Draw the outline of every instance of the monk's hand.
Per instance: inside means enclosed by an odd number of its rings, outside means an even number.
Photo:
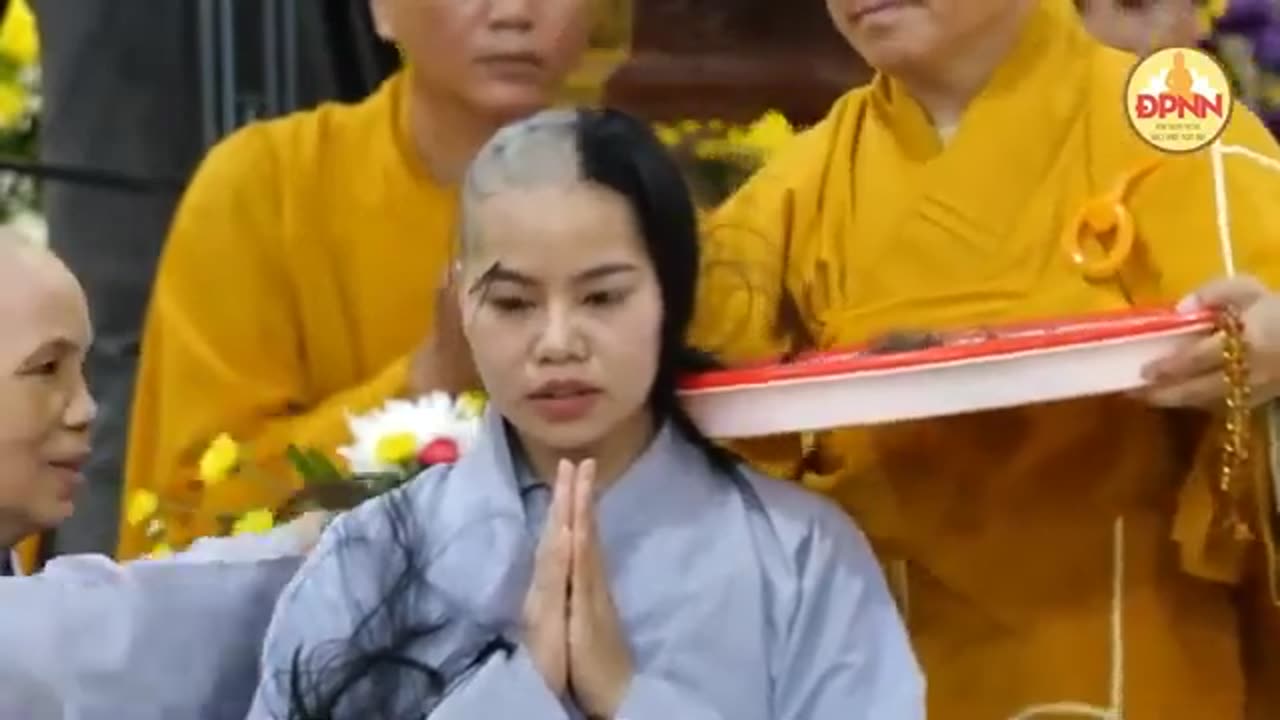
[[[478,389],[481,385],[464,332],[456,275],[450,270],[437,290],[431,331],[411,357],[407,383],[410,395],[421,396],[437,390],[453,394]]]
[[[1181,307],[1218,309],[1232,307],[1240,313],[1252,401],[1256,404],[1266,403],[1280,396],[1280,297],[1255,278],[1243,276],[1212,282],[1182,302]],[[1215,409],[1224,399],[1227,389],[1224,373],[1223,338],[1221,333],[1215,333],[1147,366],[1143,374],[1150,384],[1137,394],[1151,404],[1162,407],[1193,407]]]
[[[568,642],[568,615],[569,587],[572,557],[572,509],[576,468],[570,463],[562,460],[559,467],[548,515],[536,553],[533,577],[524,604],[525,645],[535,666],[543,677],[549,689],[557,696],[563,696],[568,686],[569,647]]]
[[[573,560],[570,578],[569,621],[569,683],[580,708],[589,718],[614,718],[629,688],[633,675],[632,660],[626,637],[608,586],[608,578],[599,541],[595,512],[595,461],[587,460],[576,466],[573,517]]]

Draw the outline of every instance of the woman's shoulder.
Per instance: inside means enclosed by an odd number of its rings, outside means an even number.
[[[377,591],[404,571],[420,575],[448,601],[469,607],[478,618],[499,617],[508,611],[501,603],[511,595],[507,590],[519,582],[526,529],[523,517],[489,500],[456,465],[440,465],[428,469],[404,485],[371,499],[333,519],[285,594],[291,601],[298,593],[308,593],[317,598],[339,594],[351,595],[356,605],[376,602]]]
[[[385,538],[391,533],[406,530],[405,523],[436,536],[450,533],[449,528],[468,524],[484,513],[483,499],[470,491],[454,464],[439,464],[426,469],[399,487],[371,498],[337,517],[329,527],[333,534],[348,536],[356,535]]]
[[[739,469],[758,501],[760,510],[766,518],[772,534],[796,561],[817,560],[815,555],[827,552],[829,548],[850,547],[865,548],[867,542],[854,521],[835,501],[794,481],[778,479],[743,463]]]
[[[384,552],[387,547],[409,545],[426,553],[426,557],[455,554],[472,547],[478,552],[493,544],[496,527],[503,535],[524,533],[524,518],[519,512],[484,490],[465,470],[466,466],[442,464],[428,468],[402,486],[374,497],[335,518],[324,532],[311,558],[334,553],[344,556],[340,564],[357,568],[366,559],[355,557],[365,551],[376,554]]]

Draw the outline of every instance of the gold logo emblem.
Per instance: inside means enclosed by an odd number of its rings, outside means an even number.
[[[1186,153],[1202,149],[1218,139],[1224,130],[1230,117],[1234,98],[1230,82],[1222,66],[1210,55],[1194,48],[1170,48],[1155,52],[1139,61],[1129,75],[1126,90],[1126,111],[1131,124],[1138,135],[1155,148],[1172,153]]]

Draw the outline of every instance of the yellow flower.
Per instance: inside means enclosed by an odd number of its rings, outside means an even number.
[[[153,517],[146,523],[145,536],[149,539],[157,539],[165,535],[167,531],[167,527],[164,521],[157,517]]]
[[[1199,30],[1202,35],[1207,36],[1211,34],[1213,30],[1214,23],[1226,13],[1227,7],[1229,0],[1207,0],[1198,6],[1197,17]]]
[[[35,62],[39,54],[39,40],[35,17],[26,0],[12,0],[0,26],[0,54],[7,56],[20,65],[26,66]]]
[[[270,531],[275,525],[275,517],[272,511],[265,509],[258,509],[246,513],[236,520],[231,531],[231,535],[252,534],[260,534]]]
[[[170,557],[174,554],[172,547],[167,543],[162,542],[154,546],[147,556],[149,559],[160,559]]]
[[[731,130],[728,138],[721,139],[715,138],[706,138],[698,140],[693,146],[693,153],[695,157],[705,160],[726,158],[733,156],[735,152],[734,142],[730,139],[733,135]]]
[[[669,125],[657,125],[654,129],[657,136],[664,145],[671,146],[679,145],[681,138],[680,132],[675,128]]]
[[[418,440],[415,434],[411,432],[398,432],[383,436],[377,441],[374,452],[376,458],[379,462],[392,465],[406,463],[414,459],[418,451]]]
[[[792,125],[782,113],[771,109],[750,125],[740,139],[741,144],[745,145],[763,154],[771,153],[783,145],[795,135],[795,131]]]
[[[457,407],[459,414],[466,418],[476,418],[483,414],[487,403],[487,399],[485,393],[478,391],[467,391],[460,395],[456,402]]]
[[[135,491],[131,496],[127,507],[126,520],[131,527],[136,527],[151,518],[159,508],[159,497],[153,492],[144,489]]]
[[[695,157],[703,159],[719,159],[739,157],[753,158],[759,160],[765,159],[795,135],[795,129],[779,111],[770,110],[748,126],[727,126],[718,120],[712,123],[725,131],[718,137],[705,137],[697,139],[692,146]]]
[[[26,91],[12,83],[2,83],[0,87],[0,126],[9,126],[14,124],[22,115],[26,107]]]
[[[216,438],[205,451],[199,462],[199,478],[205,485],[212,485],[222,482],[238,467],[240,460],[240,448],[236,441],[224,432]]]

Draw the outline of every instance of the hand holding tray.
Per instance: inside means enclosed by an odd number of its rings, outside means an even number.
[[[784,363],[733,368],[690,376],[682,382],[682,399],[695,422],[712,438],[736,438],[913,420],[1126,391],[1145,385],[1140,369],[1186,343],[1214,332],[1215,316],[1211,311],[1180,312],[1158,309],[1123,311],[1055,321],[942,333],[901,333],[860,348],[804,354]]]

